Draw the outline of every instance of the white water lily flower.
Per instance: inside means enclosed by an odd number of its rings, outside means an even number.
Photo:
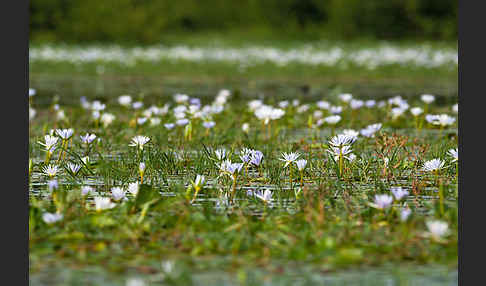
[[[440,159],[433,159],[425,162],[423,167],[422,168],[423,171],[435,171],[444,168],[445,164],[445,162]]]
[[[157,126],[161,123],[161,119],[159,118],[151,118],[150,121],[150,126]]]
[[[165,123],[164,126],[167,130],[170,130],[174,128],[175,126],[175,124],[173,123]]]
[[[89,194],[94,192],[94,189],[90,186],[82,186],[81,189],[81,193],[84,197],[85,196]]]
[[[44,138],[45,142],[43,142],[39,141],[38,143],[44,147],[45,151],[52,153],[59,139],[58,137],[49,135],[45,135]]]
[[[250,163],[256,166],[259,166],[261,163],[263,159],[263,155],[264,156],[262,152],[258,150],[254,150],[251,155]]]
[[[332,146],[340,148],[346,145],[350,145],[354,143],[357,137],[344,134],[339,134],[331,138],[331,140],[327,143]]]
[[[63,214],[57,213],[51,213],[47,212],[42,215],[42,217],[43,221],[48,224],[52,224],[59,221],[63,219]]]
[[[100,118],[101,114],[99,111],[95,110],[93,111],[92,112],[92,117],[94,120],[98,120]]]
[[[333,155],[335,161],[337,161],[339,160],[339,156],[342,155],[343,157],[344,158],[350,161],[353,161],[356,157],[352,152],[351,146],[347,145],[345,145],[341,147],[343,148],[336,147],[332,147],[332,146],[326,151],[329,153],[332,155]]]
[[[134,196],[136,196],[138,193],[139,189],[139,185],[138,181],[134,182],[133,182],[128,185],[127,191]]]
[[[458,148],[453,148],[448,150],[448,154],[452,157],[453,160],[451,161],[454,162],[458,161]]]
[[[116,118],[115,115],[114,115],[110,113],[104,113],[101,117],[100,119],[102,123],[105,128],[109,126],[115,119]]]
[[[223,105],[227,102],[227,98],[231,95],[231,92],[230,91],[226,89],[223,89],[219,91],[214,101],[214,104],[222,106]]]
[[[197,190],[195,191],[199,191],[204,185],[205,181],[205,177],[202,175],[197,174],[196,177],[195,181],[193,183],[193,187]]]
[[[430,236],[435,239],[439,239],[444,236],[448,234],[449,231],[447,222],[437,220],[434,220],[430,221],[425,222],[429,232]]]
[[[144,105],[143,102],[137,101],[138,102],[133,102],[132,104],[132,108],[136,110],[141,109],[143,106]]]
[[[341,107],[343,106],[331,106],[329,109],[330,112],[335,115],[342,113],[343,108]]]
[[[376,105],[376,101],[374,100],[368,100],[366,101],[365,102],[365,106],[369,108],[371,108],[375,106]]]
[[[380,194],[382,195],[375,195],[374,206],[379,209],[385,209],[391,206],[391,205],[393,201],[393,197],[385,194]]]
[[[262,106],[263,106],[263,102],[260,100],[252,100],[248,102],[248,106],[250,110],[251,111],[253,112]]]
[[[233,179],[234,179],[234,175],[240,172],[243,166],[243,163],[233,163],[229,160],[224,160],[219,166],[220,171],[223,173],[230,174],[228,175],[233,175]]]
[[[138,125],[142,125],[147,122],[148,118],[146,117],[139,117],[141,118],[137,118],[137,123]]]
[[[166,273],[172,273],[175,267],[175,263],[172,260],[162,261],[161,266],[162,270]]]
[[[123,106],[127,107],[130,106],[130,105],[132,101],[132,97],[129,95],[122,95],[118,97],[118,103]]]
[[[433,95],[427,94],[423,94],[421,97],[421,99],[424,103],[429,104],[433,102],[434,100],[435,102],[435,96]]]
[[[230,173],[232,174],[239,173],[241,170],[243,166],[243,163],[231,163],[226,166],[226,170]]]
[[[189,124],[190,121],[186,118],[181,118],[183,119],[180,119],[176,121],[176,125],[180,126],[184,126],[188,124]]]
[[[212,128],[217,124],[213,121],[205,121],[202,123],[203,127],[205,127],[206,129],[210,129]]]
[[[251,159],[251,158],[253,151],[252,149],[246,148],[242,148],[244,149],[239,152],[241,153],[239,157],[244,163],[248,163]]]
[[[125,286],[145,286],[147,285],[143,279],[141,278],[129,278],[126,283]]]
[[[352,98],[352,94],[346,93],[342,94],[339,94],[338,96],[341,101],[345,102],[349,102],[351,101],[353,97]]]
[[[56,165],[49,164],[49,165],[43,167],[43,169],[42,169],[44,174],[50,177],[54,177],[59,171],[59,167]]]
[[[147,144],[150,140],[150,138],[146,136],[140,135],[136,135],[138,136],[133,137],[129,146],[137,147],[141,150],[143,150],[145,144]]]
[[[315,126],[317,127],[321,126],[324,122],[324,119],[320,118],[322,119],[318,119],[316,122]]]
[[[29,88],[29,97],[31,97],[35,95],[36,95],[36,90],[32,88]]]
[[[85,144],[89,145],[90,144],[95,140],[97,136],[94,134],[87,133],[87,134],[83,136],[84,135],[80,135],[81,141]]]
[[[216,105],[214,104],[210,106],[210,113],[217,114],[221,113],[224,109],[224,106],[222,105]]]
[[[58,110],[56,114],[56,116],[57,120],[62,121],[66,119],[66,116],[64,110]]]
[[[226,157],[226,150],[221,148],[222,149],[219,149],[215,150],[216,158],[220,161],[224,160]]]
[[[360,134],[366,137],[373,137],[375,133],[381,129],[382,125],[381,123],[375,123],[377,124],[373,124],[369,125],[365,128],[360,131]]]
[[[67,162],[67,167],[70,171],[71,172],[75,175],[76,175],[81,168],[81,166],[77,164],[69,162],[68,164]]]
[[[80,99],[81,106],[85,109],[91,109],[91,103],[87,100],[85,96],[81,96]]]
[[[289,153],[282,153],[282,158],[280,158],[278,159],[285,162],[284,168],[298,159],[300,155],[301,154],[296,152],[293,152]]]
[[[116,201],[123,200],[121,199],[125,198],[126,192],[123,188],[119,187],[113,187],[112,189],[111,187],[111,192],[112,198]]]
[[[323,112],[320,110],[315,110],[313,114],[313,116],[315,119],[319,119],[323,117]]]
[[[57,180],[49,180],[48,183],[48,187],[49,191],[53,191],[51,190],[56,189],[60,186],[59,185]]]
[[[357,109],[361,108],[364,104],[364,101],[360,100],[353,99],[350,101],[350,105],[351,109]]]
[[[266,190],[262,192],[261,190],[254,192],[253,191],[253,195],[260,199],[266,203],[270,202],[272,199],[273,193],[270,189],[266,189]]]
[[[284,109],[285,108],[289,106],[289,101],[287,100],[283,100],[285,101],[281,101],[278,103],[279,107]]]
[[[29,105],[29,120],[31,120],[35,117],[36,113],[36,111],[33,107],[32,109]]]
[[[174,107],[173,111],[174,115],[179,114],[185,114],[188,110],[187,106],[183,105],[179,105],[175,107]]]
[[[354,138],[354,141],[356,141],[360,133],[358,131],[351,129],[346,129],[342,131],[342,134],[350,137]]]
[[[253,112],[258,119],[263,121],[265,125],[269,123],[271,119],[272,120],[275,120],[281,118],[285,113],[286,112],[282,109],[278,108],[274,108],[271,106],[266,105],[262,105]]]
[[[292,105],[295,107],[299,106],[300,102],[300,100],[296,99],[295,98],[292,102]]]
[[[411,214],[412,212],[410,208],[406,207],[407,208],[403,208],[400,212],[400,220],[402,221],[406,221]]]
[[[174,93],[173,98],[175,102],[180,104],[183,103],[187,102],[189,100],[189,96],[185,94],[175,94]]]
[[[412,114],[412,115],[416,117],[417,116],[418,116],[423,113],[423,109],[419,107],[414,107],[410,109],[410,111]]]
[[[139,172],[142,173],[145,171],[146,166],[144,162],[140,162],[139,165]]]
[[[242,127],[243,132],[248,133],[249,133],[250,125],[248,123],[244,123],[243,122]]]
[[[297,109],[297,113],[303,113],[309,110],[310,106],[308,104],[304,104],[300,106]]]
[[[438,125],[442,127],[449,126],[447,125],[452,125],[456,120],[455,118],[448,115],[447,114],[433,115],[428,114],[427,116],[426,114],[426,121],[434,125]]]
[[[194,98],[190,98],[189,103],[191,105],[196,105],[200,107],[201,105],[201,100],[199,98],[195,97]],[[217,98],[215,101],[219,103],[225,104],[221,102],[218,102],[221,100]],[[225,98],[226,100],[226,97],[222,97],[220,98]]]
[[[409,194],[409,192],[401,187],[393,187],[392,186],[391,191],[393,195],[397,201],[401,200],[402,198],[408,196]]]
[[[94,197],[95,207],[96,210],[99,211],[103,210],[108,209],[114,208],[116,205],[115,203],[111,202],[110,198],[97,196],[98,197]]]
[[[452,106],[452,110],[454,113],[458,113],[458,104],[457,103]]]
[[[400,107],[394,107],[396,108],[392,108],[390,112],[391,112],[392,119],[394,120],[401,116],[406,110]]]
[[[337,115],[331,115],[333,116],[329,116],[324,118],[324,122],[325,122],[329,124],[333,125],[337,123],[341,120],[341,116]]]
[[[189,108],[188,113],[189,113],[194,116],[194,115],[200,111],[200,106],[198,105],[190,105]]]
[[[388,103],[391,105],[399,106],[403,106],[408,105],[406,101],[400,96],[396,96],[388,99]]]
[[[303,159],[301,159],[296,161],[295,160],[295,164],[296,164],[299,171],[300,171],[304,170],[305,166],[306,168],[307,160]]]
[[[318,108],[328,110],[330,107],[331,106],[329,102],[322,100],[320,101],[318,101],[317,104]]]
[[[71,138],[74,133],[74,130],[71,128],[67,129],[57,129],[55,130],[56,134],[64,140],[67,140]]]
[[[97,111],[101,111],[105,109],[106,107],[106,105],[101,103],[101,102],[96,100],[92,102],[91,106],[90,106],[92,110]]]

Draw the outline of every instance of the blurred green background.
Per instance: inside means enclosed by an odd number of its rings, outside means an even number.
[[[457,0],[295,0],[162,0],[158,1],[146,0],[30,0],[30,39],[34,42],[99,43],[151,44],[163,42],[180,35],[213,34],[225,34],[252,39],[291,39],[308,41],[326,39],[364,39],[428,41],[457,41]]]

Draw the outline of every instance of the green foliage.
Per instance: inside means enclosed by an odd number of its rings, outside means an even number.
[[[214,32],[223,33],[236,31],[244,36],[260,34],[273,37],[318,38],[330,36],[341,38],[365,37],[382,39],[411,38],[441,39],[452,40],[457,38],[457,1],[423,0],[402,1],[398,0],[389,1],[375,0],[366,1],[352,0],[331,0],[327,1],[311,0],[270,0],[266,1],[244,0],[227,1],[221,0],[184,0],[178,1],[120,0],[107,0],[103,1],[91,0],[76,1],[56,0],[32,0],[30,4],[30,21],[31,39],[39,41],[93,42],[156,43],[162,41],[172,34],[185,33]]]

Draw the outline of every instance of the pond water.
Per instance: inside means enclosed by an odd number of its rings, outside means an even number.
[[[62,267],[47,270],[29,275],[29,285],[33,286],[56,285],[125,285],[129,286],[154,285],[264,285],[270,286],[275,285],[349,285],[372,286],[397,286],[410,285],[447,286],[458,285],[458,268],[436,265],[386,265],[386,266],[336,271],[323,271],[300,265],[286,268],[278,266],[271,270],[249,269],[240,269],[231,273],[220,271],[194,272],[183,266],[173,266],[170,272],[163,271],[168,267],[160,266],[160,270],[150,274],[141,275],[133,271],[123,275],[108,272],[100,267],[88,267],[81,269],[73,269]]]
[[[449,267],[441,265],[408,265],[404,264],[336,271],[325,271],[310,265],[275,266],[273,270],[265,269],[239,269],[234,272],[198,271],[182,263],[168,274],[161,265],[157,266],[155,271],[142,276],[135,270],[122,275],[107,270],[101,266],[77,268],[63,266],[45,267],[29,274],[30,285],[184,285],[190,284],[199,285],[431,285],[458,285],[458,273],[457,266]],[[35,99],[38,107],[51,105],[51,97],[46,95],[59,94],[61,105],[78,105],[80,96],[113,99],[122,94],[143,92],[147,97],[147,102],[177,93],[187,93],[203,99],[213,97],[221,88],[223,84],[210,85],[194,82],[190,83],[152,78],[137,78],[81,77],[71,78],[67,77],[37,76],[31,79],[31,85],[36,87],[38,94]],[[293,84],[283,85],[265,82],[228,82],[223,88],[239,89],[242,96],[254,98],[264,96],[289,99],[297,95],[301,98],[316,100],[334,89],[334,85],[317,85],[310,87],[306,85]],[[241,192],[257,189],[267,189],[278,190],[278,196],[267,207],[278,207],[292,213],[295,200],[293,191],[299,184],[295,182],[293,189],[288,182],[288,177],[283,176],[279,185],[258,181],[241,183]],[[394,86],[347,85],[340,88],[352,92],[357,91],[359,98],[382,98],[393,95],[411,96],[423,91],[424,87]],[[46,178],[38,172],[34,172],[29,183],[29,195],[39,197],[49,197]],[[452,104],[457,102],[457,91],[452,87],[435,86],[430,92],[438,94],[437,104]],[[162,196],[174,196],[167,183],[187,184],[184,171],[178,175],[170,175],[165,178],[166,182],[161,182],[156,184]],[[193,205],[210,204],[219,210],[223,210],[220,197],[203,193],[199,194]],[[417,204],[417,211],[421,211],[420,204],[439,198],[432,191],[432,195],[410,196],[407,200],[409,204]],[[309,136],[309,129],[284,130],[282,135],[296,142],[301,138]],[[83,183],[94,187],[103,195],[110,195],[100,191],[106,185],[101,177],[91,176],[83,179]],[[359,193],[374,188],[372,182],[353,182],[352,192]],[[205,188],[217,190],[225,186],[213,178],[208,178]],[[41,162],[43,158],[38,146],[34,146],[32,151],[34,163]],[[256,216],[260,214],[262,205],[250,207]],[[321,138],[329,136],[329,130],[322,130],[316,137]],[[306,182],[306,186],[311,190],[320,187],[315,183]],[[423,132],[422,136],[435,136],[437,130]],[[411,181],[398,179],[402,186],[410,187]],[[117,160],[117,151],[104,158],[110,160]],[[414,130],[401,129],[398,133],[411,135]],[[447,134],[457,134],[457,128],[442,131]],[[250,176],[257,177],[256,170],[251,170]],[[70,181],[59,180],[59,184],[70,184]],[[342,196],[338,191],[335,196]],[[97,160],[93,157],[93,164]]]

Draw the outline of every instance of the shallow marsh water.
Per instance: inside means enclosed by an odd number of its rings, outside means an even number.
[[[30,273],[30,285],[189,285],[366,285],[458,285],[457,266],[450,267],[432,264],[411,266],[405,263],[375,267],[357,268],[348,270],[326,271],[304,263],[298,266],[277,266],[264,269],[239,269],[232,273],[214,270],[200,271],[193,264],[181,262],[175,276],[167,278],[160,266],[153,263],[156,270],[140,275],[140,271],[129,271],[122,274],[114,273],[102,267],[75,267],[56,265],[47,267],[35,266],[35,271]],[[161,86],[154,80],[133,80],[118,81],[106,78],[98,78],[93,85],[89,78],[72,79],[40,76],[33,78],[31,82],[37,86],[40,95],[36,100],[37,105],[47,107],[51,103],[50,98],[41,94],[59,94],[62,106],[79,105],[79,96],[84,95],[90,98],[99,97],[111,100],[131,89],[136,90],[142,86],[147,95],[156,94],[161,97],[169,97],[176,92],[186,92],[202,98],[213,96],[222,85],[210,86],[198,83],[188,84],[173,83]],[[303,99],[315,99],[332,90],[333,86],[319,86],[309,89],[300,85],[276,85],[263,83],[256,87],[252,84],[244,83],[232,86],[240,86],[242,97],[251,97],[264,95],[257,92],[262,86],[267,86],[265,96],[287,97],[292,94],[298,94]],[[241,186],[241,190],[245,191],[255,188],[278,189],[283,196],[268,207],[279,206],[281,211],[293,212],[293,192],[285,176],[278,186],[267,182],[255,182]],[[406,88],[398,88],[385,89],[381,86],[352,86],[353,90],[360,90],[369,97],[382,98],[401,91],[411,92]],[[34,171],[30,180],[29,195],[49,199],[45,177]],[[211,204],[216,210],[226,213],[226,209],[217,205],[219,198],[214,195],[208,195],[202,192],[194,203],[194,207]],[[279,135],[290,139],[289,142],[297,142],[304,137],[309,137],[309,129],[287,129]],[[435,90],[445,96],[437,96],[440,103],[455,103],[457,93],[450,87],[439,87]],[[83,179],[83,184],[103,189],[105,182],[102,177],[92,176]],[[177,183],[187,186],[186,169],[178,175],[168,176],[164,179],[169,183]],[[407,200],[411,203],[418,201],[423,202],[438,200],[438,195],[412,196]],[[357,193],[374,188],[374,184],[354,182],[352,192]],[[162,196],[173,196],[166,183],[157,183],[157,188]],[[109,161],[116,160],[122,155],[121,151],[114,151],[104,155],[104,159]],[[34,163],[44,160],[37,145],[32,152]],[[216,190],[222,186],[213,179],[207,179],[206,188]],[[256,204],[250,208],[255,216],[260,216],[262,206]],[[329,137],[330,130],[322,130],[316,135],[319,139]],[[437,135],[438,130],[429,130],[421,134],[424,138]],[[405,135],[416,134],[414,129],[401,129],[397,132]],[[457,129],[442,130],[446,134],[457,135]],[[411,182],[404,179],[396,182],[408,187]],[[312,190],[317,188],[317,184],[307,183],[307,187]],[[146,284],[128,284],[134,282],[138,279]],[[60,184],[70,184],[70,182],[60,180]],[[417,207],[418,212],[427,210]],[[105,190],[99,192],[107,196]],[[130,82],[136,84],[130,88]],[[344,89],[351,86],[340,86]],[[336,192],[336,196],[343,195]],[[293,184],[298,188],[298,183]]]
[[[215,285],[229,286],[236,285],[266,285],[270,286],[283,285],[295,286],[300,285],[324,285],[328,286],[339,285],[374,286],[406,286],[410,285],[445,286],[458,285],[458,273],[456,269],[440,265],[388,265],[377,267],[360,268],[336,271],[325,271],[302,265],[289,267],[275,266],[270,270],[240,268],[232,273],[220,271],[198,271],[194,272],[188,266],[177,266],[169,273],[163,271],[162,267],[154,273],[143,275],[132,270],[123,275],[107,272],[101,267],[88,267],[81,269],[71,269],[63,267],[51,269],[30,275],[30,285],[35,286],[60,285],[125,285],[129,286],[142,285]]]

